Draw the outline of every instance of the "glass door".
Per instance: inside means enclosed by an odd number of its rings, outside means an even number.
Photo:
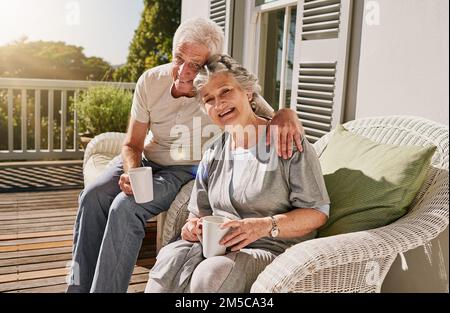
[[[261,31],[259,55],[259,77],[261,85],[263,89],[263,96],[272,107],[276,110],[286,107],[290,107],[295,42],[296,22],[297,10],[296,6],[289,6],[261,13]]]

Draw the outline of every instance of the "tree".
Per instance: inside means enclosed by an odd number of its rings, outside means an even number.
[[[43,41],[29,42],[24,38],[11,44],[0,47],[0,77],[77,80],[112,80],[112,67],[99,57],[86,57],[83,52],[83,48],[59,42],[47,42]],[[7,90],[3,88],[0,92],[0,137],[0,150],[8,149],[8,127]],[[12,121],[13,127],[14,149],[20,149],[20,140],[16,140],[21,137],[21,95],[16,92],[13,96],[13,116]],[[28,97],[26,106],[28,114],[27,123],[27,147],[34,147],[34,97]],[[41,146],[48,147],[47,137],[48,115],[47,106],[42,106],[41,129]],[[55,121],[53,132],[54,143],[56,147],[60,141],[60,125]],[[69,132],[74,119],[70,117],[67,122],[68,132],[68,142],[73,142],[73,134]],[[47,94],[42,92],[42,103],[47,103]],[[53,117],[58,117],[59,113],[56,108]],[[55,100],[55,108],[60,105]]]
[[[100,58],[96,57],[86,57],[81,46],[68,45],[63,42],[49,42],[45,41],[27,42],[26,37],[19,41],[0,47],[0,77],[27,78],[85,80],[109,80],[112,76],[112,69],[111,65]]]
[[[129,53],[126,64],[114,72],[114,79],[118,81],[128,81],[135,82],[143,72],[147,69],[169,62],[171,58],[172,44],[172,38],[180,22],[181,10],[181,0],[144,0],[144,10],[142,14],[140,23],[135,33],[129,48]]]

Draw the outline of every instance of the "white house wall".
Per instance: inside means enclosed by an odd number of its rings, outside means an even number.
[[[208,18],[209,16],[209,0],[182,0],[182,9],[181,20],[184,21],[190,18],[201,17]]]
[[[449,126],[449,4],[448,0],[366,0],[362,26],[361,47],[358,78],[355,117],[358,118],[389,115],[411,115],[420,116]],[[402,271],[399,256],[394,263],[383,284],[381,292],[448,292],[449,258],[449,234],[447,230],[431,242],[430,254],[426,254],[423,247],[404,253],[409,267],[409,271]],[[378,18],[372,14],[379,7],[379,25],[372,25]]]
[[[449,29],[449,0],[365,0],[365,18],[363,22],[359,75],[356,110],[356,118],[400,114],[405,114],[419,116],[448,125],[449,121],[449,47],[448,43]],[[379,6],[379,25],[368,25],[376,21],[375,10]]]

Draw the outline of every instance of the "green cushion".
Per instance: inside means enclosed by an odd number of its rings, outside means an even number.
[[[329,142],[320,159],[326,185],[331,201],[329,221],[319,230],[318,236],[321,237],[375,228],[387,225],[407,213],[408,207],[419,190],[425,179],[436,147],[402,146],[375,143],[371,140],[345,130],[343,126],[338,126],[330,138]]]

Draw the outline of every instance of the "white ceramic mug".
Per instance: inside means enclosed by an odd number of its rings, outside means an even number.
[[[152,167],[140,167],[136,168],[129,169],[128,173],[130,178],[130,181],[136,203],[144,203],[149,202],[153,200],[153,186]]]
[[[204,257],[207,258],[215,256],[224,255],[226,251],[226,247],[218,243],[228,231],[230,227],[222,229],[221,230],[220,225],[225,222],[230,220],[224,217],[218,216],[207,216],[202,218],[202,235],[198,237],[202,244]]]

